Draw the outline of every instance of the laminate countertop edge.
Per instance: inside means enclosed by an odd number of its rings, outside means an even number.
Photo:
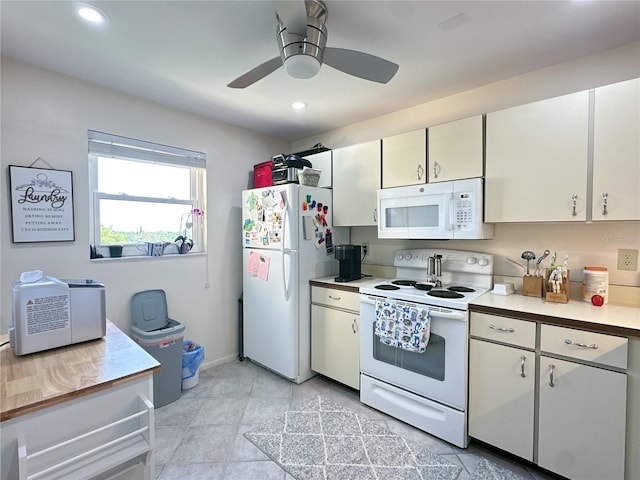
[[[154,373],[160,369],[160,363],[110,321],[107,321],[107,333],[104,338],[17,357],[8,345],[0,349],[0,422],[5,421],[114,387]]]

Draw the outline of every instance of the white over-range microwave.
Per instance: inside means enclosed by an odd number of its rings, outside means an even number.
[[[493,239],[493,225],[484,223],[483,217],[484,199],[484,186],[482,177],[469,179],[382,189],[377,191],[378,215],[378,237],[396,239]]]

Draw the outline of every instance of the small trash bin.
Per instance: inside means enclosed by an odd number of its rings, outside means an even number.
[[[149,290],[134,294],[131,300],[131,311],[132,325],[130,329],[132,338],[161,364],[161,369],[153,374],[153,402],[155,407],[160,407],[171,403],[179,398],[181,393],[182,349],[185,326],[175,320],[168,318],[166,296],[164,290]]]
[[[198,384],[199,378],[199,367],[204,357],[204,350],[202,346],[198,345],[190,340],[183,340],[182,367],[182,390],[186,390],[194,387]]]

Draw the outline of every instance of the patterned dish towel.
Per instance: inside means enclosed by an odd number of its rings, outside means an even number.
[[[429,310],[386,301],[377,301],[375,310],[376,314],[376,320],[374,333],[379,337],[381,342],[392,347],[401,348],[413,352],[422,353],[426,350],[430,334],[430,323]]]

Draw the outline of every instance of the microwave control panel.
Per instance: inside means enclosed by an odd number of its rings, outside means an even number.
[[[455,193],[454,206],[454,222],[457,229],[463,229],[472,228],[474,223],[474,200],[472,192]]]

